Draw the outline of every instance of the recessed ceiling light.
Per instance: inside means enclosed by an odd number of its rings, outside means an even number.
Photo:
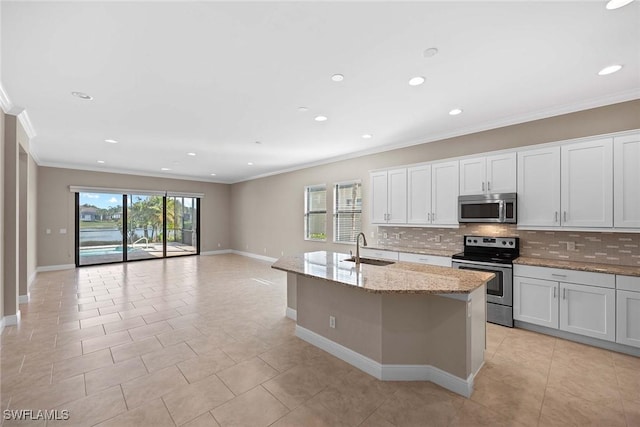
[[[363,134],[361,137],[364,139],[371,139],[372,137],[372,135],[370,134]]]
[[[599,73],[597,74],[602,76],[612,74],[622,69],[622,65],[616,64],[605,67],[598,72]]]
[[[622,7],[625,6],[633,1],[634,0],[609,0],[606,5],[606,9],[610,10],[614,10]]]
[[[252,166],[253,164],[253,162],[248,162],[247,165]]]
[[[263,143],[260,141],[255,141],[255,144],[261,145]]]
[[[160,169],[163,171],[169,171],[172,169],[164,167]]]
[[[85,93],[81,92],[75,92],[75,91],[70,93],[74,96],[80,98],[84,100],[92,100],[93,98],[93,97]]]
[[[112,144],[117,144],[118,142],[117,140],[111,139],[105,139],[105,142]]]
[[[322,122],[326,121],[327,120],[329,119],[325,116],[319,115],[315,117],[315,121]]]
[[[423,56],[427,58],[435,56],[438,52],[438,49],[434,47],[432,47],[427,49],[423,52]]]
[[[459,108],[456,108],[449,111],[450,116],[451,115],[458,115],[462,113],[463,111],[463,110]]]
[[[102,164],[106,163],[105,162],[104,160],[98,160],[97,163]]]
[[[209,175],[213,176],[216,176],[216,173],[212,173]]]
[[[188,156],[196,156],[196,153],[192,152],[187,153]]]
[[[299,107],[298,106],[298,111],[303,112],[304,112],[308,111],[308,108],[306,107],[301,107],[303,106]]]
[[[409,85],[412,86],[418,86],[424,83],[425,82],[425,78],[421,76],[417,76],[412,78],[409,80]]]
[[[330,78],[335,82],[340,82],[344,80],[344,76],[341,74],[335,74]]]

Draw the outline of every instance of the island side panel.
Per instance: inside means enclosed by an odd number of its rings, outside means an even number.
[[[297,284],[297,280],[298,274],[287,272],[287,307],[292,310],[297,310],[297,289],[296,291]]]
[[[468,336],[471,332],[467,327],[467,302],[439,296],[434,296],[429,302],[429,324],[431,328],[430,365],[464,379],[468,377],[469,368],[467,362],[467,355],[470,350],[468,344]]]
[[[476,374],[484,364],[486,345],[486,285],[484,285],[470,293],[471,310],[467,318],[468,328],[471,332],[468,337],[469,341],[468,365],[469,369],[468,374]]]
[[[382,363],[386,365],[430,365],[430,347],[434,345],[430,332],[431,328],[429,314],[429,301],[435,296],[424,294],[385,294],[382,298]]]
[[[298,325],[352,350],[377,362],[381,363],[381,295],[367,292],[324,280],[297,276],[297,321]],[[336,320],[336,328],[329,328],[329,316],[334,316]]]

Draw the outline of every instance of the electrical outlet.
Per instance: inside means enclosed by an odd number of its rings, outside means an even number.
[[[47,228],[46,230],[46,234],[51,234],[51,229]]]
[[[439,243],[441,242],[441,235],[436,235],[434,239],[434,242]]]
[[[266,254],[267,253],[267,249],[265,248],[263,248],[263,252]]]
[[[218,243],[218,247],[221,247],[221,245],[222,244]]]
[[[65,228],[61,228],[59,231],[60,234],[67,234],[67,229]]]
[[[281,256],[284,256],[284,251],[281,251]]]
[[[335,329],[336,327],[336,320],[334,316],[329,316],[329,327]]]
[[[373,238],[375,238],[375,232],[373,231],[370,232],[370,237]]]
[[[383,238],[385,238],[385,240],[388,236],[386,232],[383,232]]]
[[[576,246],[575,242],[566,242],[567,246],[567,251],[574,251],[576,250]]]

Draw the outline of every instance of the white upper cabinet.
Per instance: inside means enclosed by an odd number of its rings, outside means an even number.
[[[614,226],[624,228],[636,228],[640,227],[640,133],[614,138]]]
[[[563,226],[574,227],[613,227],[613,156],[612,137],[590,141],[563,145],[561,149],[561,219]]]
[[[374,172],[370,174],[370,212],[371,222],[374,224],[383,224],[387,222],[388,189],[387,188],[387,171],[380,171],[378,172]]]
[[[451,161],[449,162],[436,163],[431,165],[432,171],[431,194],[432,206],[431,223],[439,225],[458,225],[458,194],[459,184],[458,180],[459,174],[459,168],[458,161]]]
[[[426,225],[431,223],[431,165],[424,165],[420,166],[407,168],[407,185],[408,189],[407,210],[407,223],[412,224],[417,224]]]
[[[370,200],[371,212],[371,222],[374,224],[399,224],[406,223],[407,219],[407,168],[401,168],[384,171],[374,172],[370,174],[371,186]]]
[[[502,154],[472,158],[460,160],[459,165],[460,195],[470,195],[500,193],[511,193],[516,192],[516,153]]]
[[[518,153],[517,181],[518,191],[518,224],[522,226],[560,226],[560,147],[549,147],[547,148],[522,151]]]

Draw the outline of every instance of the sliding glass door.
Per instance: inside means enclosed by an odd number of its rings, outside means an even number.
[[[199,254],[199,198],[179,195],[167,195],[163,193],[131,194],[76,192],[76,265],[80,266]]]
[[[132,195],[127,195],[128,200],[127,209],[127,260],[133,260],[160,258],[164,257],[164,197],[156,195],[142,195],[134,194]]]
[[[189,197],[169,196],[167,199],[166,209],[167,215],[167,256],[177,256],[197,253],[198,242],[197,205],[198,198]]]
[[[77,265],[87,265],[105,263],[120,262],[124,261],[123,240],[123,227],[122,220],[123,194],[95,193],[76,193],[77,219]]]

